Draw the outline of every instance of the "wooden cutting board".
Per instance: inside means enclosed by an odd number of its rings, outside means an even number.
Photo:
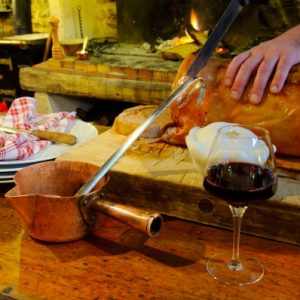
[[[128,204],[149,210],[154,210],[164,214],[224,228],[232,228],[232,218],[226,203],[208,194],[202,187],[202,177],[196,171],[186,148],[174,146],[163,143],[144,143],[138,140],[117,163],[110,172],[110,179],[104,190],[106,197],[114,201]],[[279,158],[279,186],[278,191],[274,197],[260,204],[252,204],[246,213],[243,222],[242,231],[255,235],[300,245],[300,171],[298,159],[289,158]],[[74,147],[68,152],[57,158],[61,160],[67,160],[88,162],[100,166],[122,145],[126,137],[116,133],[112,128],[84,144]]]

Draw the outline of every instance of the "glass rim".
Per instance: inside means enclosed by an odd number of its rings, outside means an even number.
[[[249,130],[254,134],[256,135],[256,138],[260,138],[264,136],[270,137],[270,135],[269,131],[265,128],[260,126],[247,124],[232,123],[232,124],[225,125],[218,129],[216,135],[221,134],[219,135],[224,135],[228,133],[229,132],[221,132],[227,128],[244,128]],[[244,138],[249,138],[253,138],[255,137],[246,136]],[[238,138],[243,138],[244,137],[242,136],[241,136]]]

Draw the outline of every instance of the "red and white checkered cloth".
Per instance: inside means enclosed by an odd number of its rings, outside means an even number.
[[[0,118],[0,125],[2,126],[20,129],[31,130],[35,129],[59,132],[65,132],[69,125],[75,118],[77,112],[63,112],[48,114],[47,115],[37,114],[36,109],[36,99],[29,97],[21,97],[13,101],[6,115]],[[51,143],[50,141],[42,140],[30,134],[20,133],[13,134],[0,131],[0,160],[21,160],[30,157],[49,146]]]

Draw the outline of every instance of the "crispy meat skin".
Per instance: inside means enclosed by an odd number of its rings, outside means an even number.
[[[172,118],[177,126],[170,127],[163,133],[163,140],[169,143],[185,145],[185,138],[191,128],[195,126],[204,126],[212,122],[221,121],[246,124],[254,124],[265,128],[270,131],[272,142],[276,145],[278,154],[300,155],[300,65],[296,66],[291,70],[287,80],[283,89],[278,95],[270,94],[268,86],[263,101],[258,105],[249,104],[248,99],[251,85],[251,81],[243,98],[239,101],[235,101],[230,98],[230,89],[224,86],[223,82],[223,78],[229,61],[217,60],[211,60],[198,75],[206,82],[206,90],[203,101],[199,104],[196,103],[198,96],[197,88],[187,92],[170,106],[170,110]],[[195,59],[193,54],[184,60],[179,69],[172,88],[175,89],[180,85],[189,65]]]

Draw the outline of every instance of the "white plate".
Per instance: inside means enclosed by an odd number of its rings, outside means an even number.
[[[0,182],[2,180],[13,179],[15,175],[15,174],[11,175],[0,175]]]
[[[6,174],[12,172],[16,173],[16,172],[25,167],[29,166],[31,164],[24,164],[21,168],[21,166],[11,168],[7,168],[3,169],[0,168],[0,175]]]
[[[89,123],[84,122],[80,120],[75,120],[67,132],[76,136],[77,138],[77,142],[75,145],[57,144],[54,143],[52,144],[44,150],[29,158],[21,160],[12,160],[0,161],[0,170],[3,172],[12,171],[16,171],[30,164],[49,160],[54,159],[58,156],[61,155],[69,150],[73,147],[75,147],[84,142],[98,135],[98,131],[94,126]]]
[[[14,177],[15,173],[15,172],[11,173],[4,173],[0,174],[0,180],[12,179]]]
[[[37,162],[31,162],[33,163],[28,163],[12,165],[12,167],[6,165],[2,166],[0,166],[0,175],[3,175],[3,173],[14,172],[14,173],[19,170],[23,168],[32,164],[34,164]],[[42,160],[45,161],[47,160]]]
[[[12,179],[0,180],[0,184],[3,184],[15,182],[14,181],[13,177]]]

